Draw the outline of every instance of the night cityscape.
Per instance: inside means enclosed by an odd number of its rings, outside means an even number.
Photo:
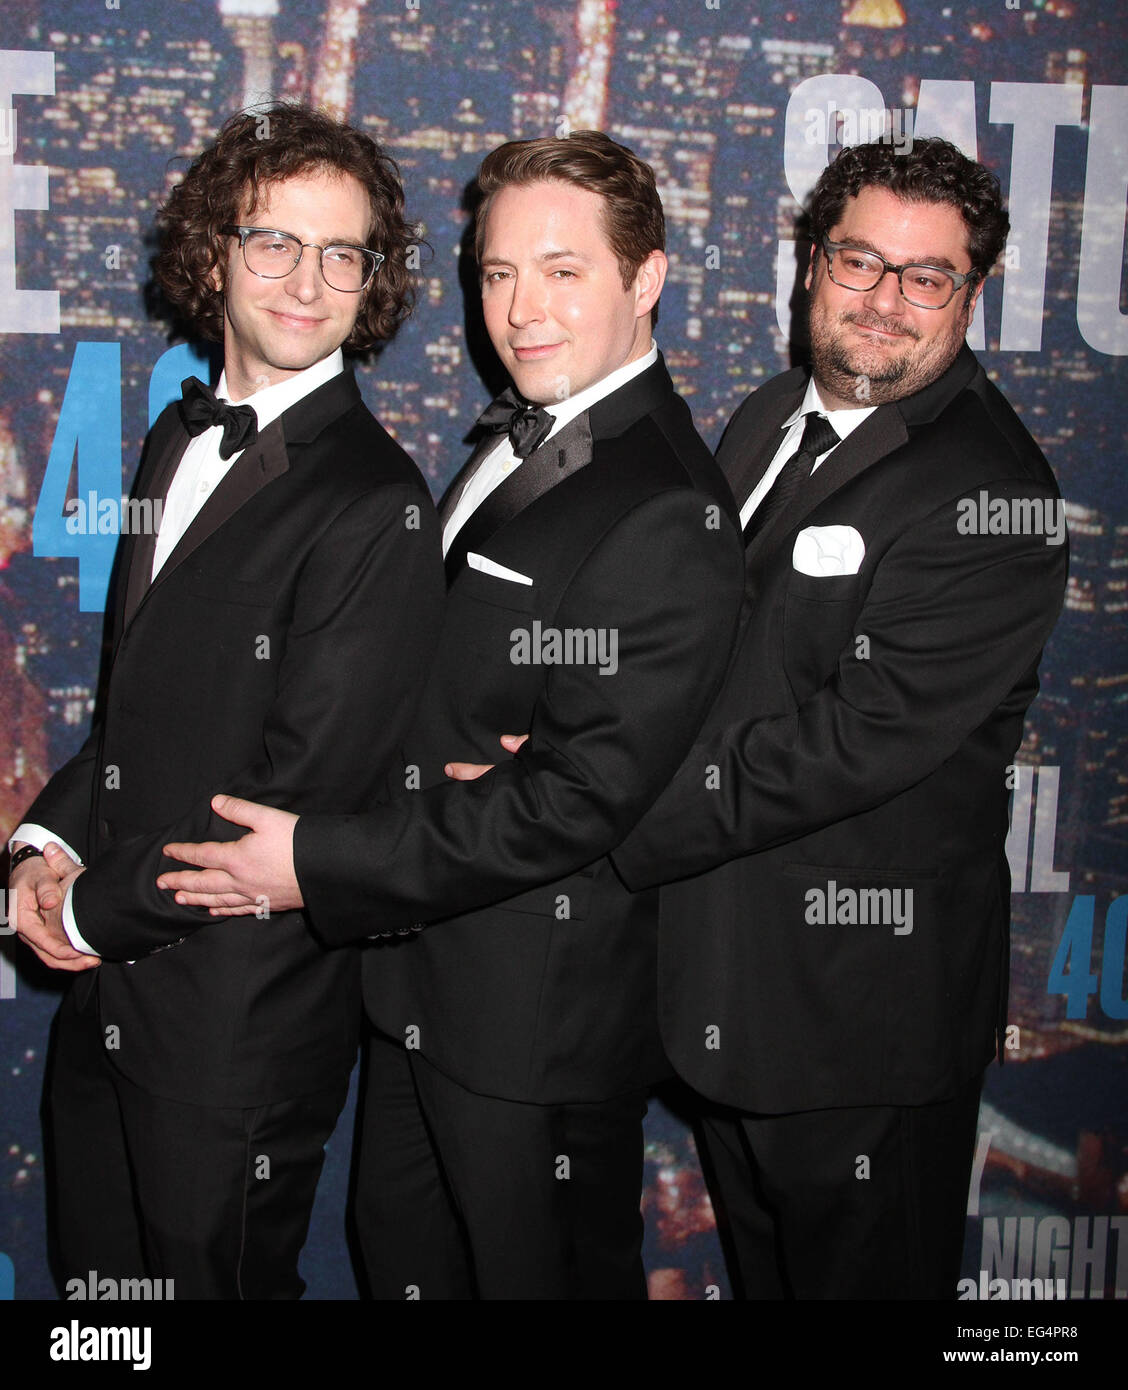
[[[1113,7],[1077,3],[928,5],[890,0],[694,5],[646,0],[529,4],[522,0],[461,0],[457,7],[343,0],[223,0],[161,6],[159,18],[50,0],[5,0],[0,47],[54,54],[54,94],[11,96],[18,118],[15,163],[49,168],[49,206],[15,213],[15,265],[19,290],[58,291],[58,331],[0,333],[0,706],[0,817],[8,834],[47,776],[78,746],[89,725],[97,679],[102,606],[82,602],[77,560],[33,546],[32,521],[81,343],[120,344],[121,490],[127,492],[153,411],[150,378],[171,341],[145,305],[155,210],[168,189],[231,112],[271,96],[319,103],[373,135],[399,163],[421,246],[417,311],[392,344],[357,372],[367,403],[426,473],[436,499],[465,458],[465,433],[490,396],[474,334],[473,285],[461,260],[464,193],[485,153],[504,141],[590,127],[604,129],[653,164],[666,210],[671,269],[656,335],[674,379],[711,447],[738,403],[762,382],[792,364],[803,333],[779,331],[792,295],[796,202],[785,166],[787,103],[798,83],[825,74],[863,74],[890,107],[916,111],[924,83],[967,82],[979,154],[1008,184],[1016,126],[991,116],[994,84],[1070,84],[1084,90],[1083,119],[1056,127],[1039,347],[1002,349],[1004,275],[993,278],[983,296],[986,368],[1047,454],[1066,499],[1072,562],[1066,607],[1040,667],[1041,692],[1026,721],[1008,850],[1014,882],[1009,1022],[1018,1028],[1004,1068],[989,1073],[980,1133],[989,1132],[963,1272],[973,1274],[1009,1220],[1031,1216],[1107,1220],[1107,1253],[1073,1294],[1128,1297],[1128,1037],[1122,892],[1128,833],[1128,521],[1119,500],[1126,431],[1118,390],[1124,360],[1092,348],[1078,327],[1078,272],[1086,194],[1087,101],[1091,88],[1123,81],[1124,40]],[[7,940],[0,954],[0,1028],[5,1106],[1,1250],[41,1261],[43,1183],[37,1117],[47,1030],[59,988]],[[647,1258],[654,1298],[702,1298],[710,1285],[727,1290],[706,1194],[684,1124],[658,1105],[648,1119]],[[318,1204],[342,1202],[349,1147],[342,1123]],[[1067,929],[1075,948],[1068,970],[1101,979],[1102,989],[1056,988]],[[310,1291],[317,1297],[353,1297],[340,1273]],[[94,431],[118,409],[95,396],[100,415],[83,428]],[[1023,1273],[1024,1247],[1014,1233],[1010,1274]],[[16,1297],[51,1296],[45,1280]],[[77,473],[91,444],[79,431]],[[1028,1266],[1044,1264],[1031,1234]]]

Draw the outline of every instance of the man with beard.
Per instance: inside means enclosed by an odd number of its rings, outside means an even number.
[[[1007,777],[1037,685],[1036,667],[1061,605],[1067,565],[1060,497],[1044,457],[963,341],[981,292],[1009,230],[996,178],[944,140],[919,140],[909,155],[879,142],[844,150],[819,179],[811,199],[810,320],[813,370],[793,370],[764,385],[736,411],[718,454],[740,507],[746,542],[747,614],[723,691],[689,759],[612,859],[632,889],[664,883],[660,937],[660,1008],[664,1045],[678,1072],[704,1096],[704,1143],[738,1289],[747,1297],[954,1297],[983,1071],[1003,1040],[1008,956]]]

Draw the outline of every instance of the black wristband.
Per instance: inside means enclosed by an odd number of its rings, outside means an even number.
[[[15,870],[18,866],[26,860],[32,857],[38,856],[42,857],[44,851],[32,845],[24,845],[19,849],[12,853],[10,859],[10,872]]]

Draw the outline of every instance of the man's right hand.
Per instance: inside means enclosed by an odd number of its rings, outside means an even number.
[[[9,920],[19,936],[49,968],[74,972],[92,968],[100,964],[100,958],[75,950],[61,926],[62,893],[59,875],[52,870],[42,856],[32,856],[19,865],[9,877]],[[17,841],[12,847],[13,852],[23,846]]]
[[[476,780],[492,769],[495,764],[476,764],[461,762],[452,762],[444,766],[444,775],[453,780]],[[529,734],[517,735],[500,735],[500,742],[507,752],[515,754],[528,739]]]

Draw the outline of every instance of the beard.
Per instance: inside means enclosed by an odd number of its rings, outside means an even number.
[[[811,297],[809,323],[813,375],[819,388],[848,407],[862,408],[900,400],[919,391],[943,374],[955,359],[966,336],[968,317],[966,311],[954,321],[949,331],[926,340],[912,323],[897,317],[885,318],[863,307],[833,314]],[[903,350],[878,342],[868,345],[847,334],[846,325],[850,324],[894,334],[904,340]]]

